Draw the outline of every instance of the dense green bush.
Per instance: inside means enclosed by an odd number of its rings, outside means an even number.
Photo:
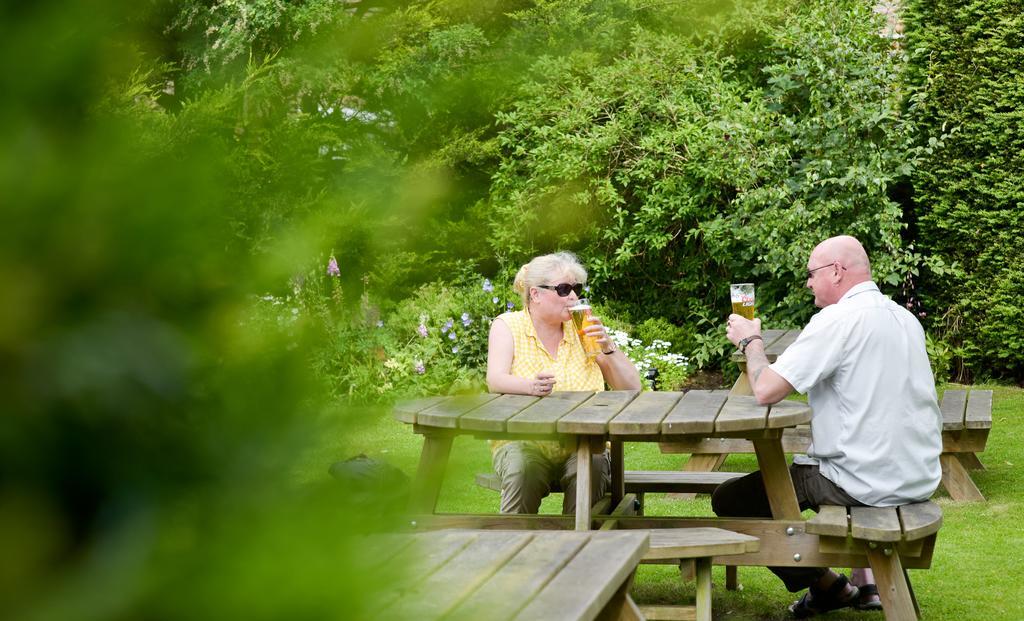
[[[660,315],[686,327],[700,342],[704,362],[722,360],[721,319],[728,313],[727,282],[744,279],[758,283],[758,310],[772,326],[796,325],[814,311],[803,285],[806,256],[818,241],[841,232],[856,235],[865,243],[873,259],[876,278],[892,289],[908,271],[908,255],[901,238],[901,209],[889,196],[889,187],[911,171],[916,155],[910,127],[899,114],[901,58],[878,33],[882,24],[868,4],[853,0],[836,3],[736,3],[736,9],[704,22],[708,30],[693,34],[662,28],[635,26],[630,41],[610,58],[589,51],[538,58],[511,108],[500,112],[502,159],[492,187],[492,242],[498,254],[520,257],[563,244],[575,247],[593,268],[593,278],[639,319]]]
[[[907,47],[910,52],[910,114],[921,130],[920,142],[928,152],[913,177],[912,210],[908,213],[919,231],[919,250],[927,257],[956,269],[923,271],[919,292],[934,329],[953,346],[960,379],[992,377],[1024,381],[1024,320],[1020,300],[1024,284],[1024,251],[1020,240],[1024,229],[1024,60],[1024,5],[1018,0],[997,0],[981,3],[911,1],[906,12]]]

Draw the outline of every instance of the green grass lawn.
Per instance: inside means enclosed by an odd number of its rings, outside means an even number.
[[[1024,618],[1024,604],[1015,597],[1018,568],[1024,560],[1024,444],[1024,390],[993,385],[993,429],[985,452],[979,456],[987,469],[972,476],[988,501],[980,503],[952,503],[942,490],[933,499],[943,507],[944,517],[931,569],[910,571],[924,619],[992,620],[1019,621]],[[422,441],[408,426],[393,420],[386,409],[368,409],[360,413],[358,425],[347,415],[343,424],[330,424],[322,444],[313,448],[304,457],[296,475],[300,485],[324,480],[330,463],[362,452],[396,466],[411,476],[415,472]],[[795,599],[770,572],[762,568],[739,568],[742,590],[731,592],[724,590],[724,568],[715,567],[715,618],[749,620],[789,619],[786,607]],[[498,494],[475,486],[474,473],[490,471],[490,454],[487,442],[467,437],[456,438],[438,509],[443,512],[498,512]],[[642,565],[638,571],[633,593],[639,604],[691,603],[694,585],[680,581],[677,568],[661,565]],[[626,444],[626,469],[677,469],[686,456],[661,454],[654,443]],[[644,511],[649,515],[711,515],[708,496],[689,501],[670,500],[660,494],[648,494]],[[753,455],[733,455],[723,468],[733,471],[749,471],[757,468]],[[882,613],[845,612],[829,614],[829,619],[883,619]],[[560,513],[561,497],[553,494],[543,502],[541,513]]]

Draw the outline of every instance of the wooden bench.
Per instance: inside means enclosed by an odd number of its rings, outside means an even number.
[[[915,567],[929,568],[938,530],[942,523],[941,507],[930,501],[890,508],[823,506],[818,514],[806,522],[806,533],[819,535],[819,549],[824,553],[863,552],[867,557],[878,587],[886,620],[891,621],[907,621],[919,619],[920,613],[908,575],[901,559],[916,558]]]
[[[984,497],[971,478],[969,470],[985,469],[976,453],[983,452],[992,426],[992,390],[945,390],[940,406],[943,418],[943,452],[940,458],[942,466],[942,485],[954,501],[983,501]],[[729,453],[754,453],[753,445],[750,441],[736,438],[715,438],[659,444],[663,453],[688,453],[692,456],[684,466],[686,472],[714,471],[723,464]],[[808,449],[810,442],[810,429],[806,427],[785,429],[783,436],[783,450],[788,453],[803,453]]]
[[[755,537],[717,528],[686,528],[652,529],[645,532],[650,532],[650,548],[643,558],[642,562],[665,561],[682,564],[693,562],[696,592],[694,606],[640,606],[641,611],[648,620],[664,620],[695,619],[699,621],[711,621],[712,600],[711,595],[712,585],[711,578],[712,558],[758,551],[760,541]]]
[[[669,563],[679,565],[684,574],[690,571],[695,582],[696,591],[694,605],[639,606],[644,619],[667,621],[685,620],[712,621],[711,576],[712,558],[756,552],[760,549],[760,541],[757,537],[714,527],[687,528],[630,529],[630,533],[640,530],[649,534],[649,547],[642,557],[642,563]],[[601,532],[620,528],[619,518],[636,515],[637,503],[635,493],[626,493],[619,505],[609,513],[613,519],[605,520],[600,527]]]
[[[720,485],[734,478],[742,476],[747,473],[714,471],[708,472],[676,471],[624,471],[624,492],[635,494],[640,505],[640,511],[642,515],[644,493],[711,493]],[[475,483],[484,488],[500,492],[501,486],[498,476],[494,473],[478,473],[475,478]],[[562,492],[559,483],[554,481],[551,488],[552,493]]]

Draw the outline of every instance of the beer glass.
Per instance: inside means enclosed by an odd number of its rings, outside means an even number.
[[[730,285],[732,312],[740,315],[749,320],[753,320],[755,315],[755,292],[753,283],[738,283]]]
[[[593,357],[601,352],[601,347],[596,338],[585,334],[584,328],[593,323],[590,319],[591,313],[591,307],[587,299],[581,298],[576,305],[570,308],[573,322],[581,344],[588,357]]]

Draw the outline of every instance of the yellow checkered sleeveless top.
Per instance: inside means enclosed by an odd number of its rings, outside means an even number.
[[[556,381],[553,391],[605,391],[605,382],[600,368],[593,358],[588,358],[576,334],[571,321],[563,324],[563,338],[559,344],[556,357],[552,357],[544,347],[536,332],[528,311],[505,312],[496,319],[504,322],[510,329],[514,342],[513,359],[510,373],[515,376],[531,379],[541,372],[553,373]],[[572,453],[573,447],[559,442],[537,442],[538,446],[553,460],[564,460]],[[492,451],[508,441],[491,441]]]

